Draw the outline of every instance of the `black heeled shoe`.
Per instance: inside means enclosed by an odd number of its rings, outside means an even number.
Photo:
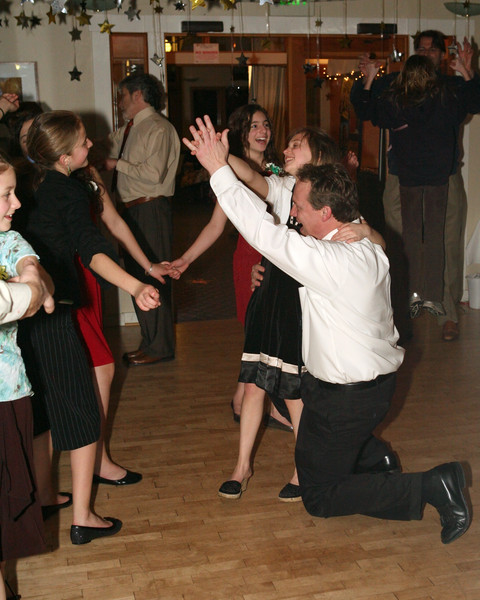
[[[239,423],[240,423],[240,415],[236,413],[235,412],[234,408],[233,399],[231,402],[231,406],[233,417],[234,422]]]
[[[66,508],[72,505],[72,494],[67,492],[59,492],[59,496],[63,496],[68,498],[66,502],[58,504],[46,505],[41,507],[43,520],[44,521],[58,513],[60,509]]]
[[[130,485],[138,483],[142,480],[142,474],[134,472],[127,469],[126,475],[122,478],[115,480],[107,479],[95,474],[93,476],[93,484],[105,484],[115,486]]]
[[[110,517],[104,517],[104,520],[112,523],[111,527],[94,527],[71,525],[70,536],[72,544],[79,545],[88,543],[97,538],[116,535],[122,529],[122,522],[118,519]]]

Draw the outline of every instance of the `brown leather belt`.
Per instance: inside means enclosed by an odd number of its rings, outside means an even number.
[[[153,200],[155,200],[159,198],[163,198],[163,196],[151,197],[147,196],[145,197],[141,197],[128,202],[123,203],[124,208],[128,208],[133,207],[140,204],[147,203]]]

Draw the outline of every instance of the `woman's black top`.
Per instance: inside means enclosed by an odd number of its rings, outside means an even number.
[[[55,285],[55,301],[72,302],[74,306],[81,306],[82,296],[74,260],[75,252],[79,255],[83,264],[87,267],[95,254],[104,253],[118,264],[118,257],[112,246],[94,225],[91,218],[89,193],[85,183],[53,170],[47,172],[45,178],[34,193],[34,203],[29,214],[26,230],[26,237],[40,257],[43,266],[51,276]],[[92,271],[100,283],[107,287],[108,283]]]

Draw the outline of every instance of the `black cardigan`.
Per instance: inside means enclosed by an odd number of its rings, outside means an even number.
[[[74,259],[75,253],[78,253],[83,264],[88,267],[94,255],[102,252],[118,263],[118,257],[112,246],[100,232],[92,221],[90,213],[90,197],[85,183],[53,170],[47,172],[45,178],[36,191],[33,206],[28,217],[26,236],[40,257],[43,266],[51,276],[55,285],[55,300],[73,302],[74,306],[80,306],[82,302],[82,295]],[[92,271],[101,284],[108,285],[103,279]]]

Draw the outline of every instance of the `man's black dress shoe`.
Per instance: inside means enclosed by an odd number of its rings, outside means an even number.
[[[59,504],[48,505],[42,506],[42,516],[44,521],[45,521],[52,516],[58,513],[60,509],[66,508],[72,505],[72,494],[67,492],[59,492],[59,495],[67,497],[67,501]]]
[[[115,480],[107,479],[95,474],[93,476],[93,483],[98,484],[104,484],[116,486],[129,485],[135,484],[142,480],[142,474],[138,473],[127,470],[126,474],[123,478]]]
[[[90,542],[94,539],[102,537],[113,536],[121,530],[123,522],[118,519],[110,517],[104,517],[104,521],[109,521],[113,524],[107,528],[97,527],[79,526],[71,525],[70,536],[72,544],[77,545],[85,544]]]
[[[141,352],[131,357],[129,357],[125,360],[128,366],[135,366],[150,365],[162,362],[166,362],[174,360],[174,356],[161,357],[149,355],[143,352]]]
[[[388,472],[397,472],[401,470],[398,460],[395,454],[392,453],[388,453],[379,461],[375,464],[369,467],[362,466],[358,466],[354,469],[356,474],[368,473],[372,474]]]
[[[440,465],[422,475],[422,489],[428,490],[424,500],[435,507],[439,512],[442,526],[441,539],[445,545],[454,541],[466,532],[470,524],[470,517],[467,505],[462,490],[466,487],[465,474],[462,465],[458,461]]]

